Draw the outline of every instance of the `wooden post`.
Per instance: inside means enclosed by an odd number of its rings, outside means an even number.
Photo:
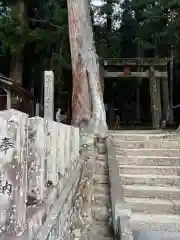
[[[45,71],[44,74],[44,116],[45,120],[52,120],[53,122],[54,116],[54,75],[53,71]]]
[[[104,68],[101,64],[99,67],[100,81],[102,93],[103,96],[104,93]]]
[[[140,122],[140,110],[141,112],[140,105],[140,88],[142,80],[141,76],[140,78],[139,76],[136,92],[136,117],[138,122]],[[138,51],[137,55],[138,53],[138,58],[141,58],[141,53],[142,55],[141,50],[141,43],[139,38],[138,43]],[[138,70],[139,73],[141,71],[141,67],[139,65]]]
[[[157,100],[158,108],[158,112],[159,120],[159,124],[161,124],[162,117],[162,113],[161,98],[161,89],[160,82],[160,78],[156,78],[157,92],[156,91],[158,102]]]
[[[163,116],[163,120],[167,121],[170,119],[168,119],[169,103],[169,89],[168,82],[168,78],[163,78],[165,79],[161,79],[162,91],[162,100]]]
[[[35,115],[35,111],[34,106],[35,108],[34,104],[34,100],[33,98],[30,102],[30,115],[33,116]],[[31,89],[31,93],[34,97],[34,87],[32,87]]]
[[[142,81],[138,80],[138,85],[136,91],[136,118],[139,123],[140,121],[140,86],[141,82]]]
[[[155,74],[155,69],[152,67],[150,67],[149,72],[149,80],[150,78],[149,85],[150,93],[151,103],[151,107],[152,121],[152,125],[153,129],[157,129],[160,128],[161,112],[160,92],[160,84],[159,80],[156,79]]]
[[[40,116],[40,104],[38,103],[36,103],[36,109],[35,114],[36,116]]]
[[[169,102],[170,106],[174,106],[173,105],[173,70],[174,54],[173,47],[171,47],[171,55],[170,70],[170,91]],[[169,123],[172,124],[173,124],[174,118],[173,108],[171,107],[170,108],[170,112],[169,117],[170,115]]]
[[[6,90],[7,96],[7,101],[6,106],[7,110],[11,109],[11,94],[10,90]]]

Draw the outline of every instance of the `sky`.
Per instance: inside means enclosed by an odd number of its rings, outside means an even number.
[[[93,4],[97,6],[102,4],[101,0],[93,0],[93,2],[92,0]]]
[[[122,0],[120,0],[116,2],[118,3],[116,4],[115,5],[113,9],[114,13],[115,14],[120,14],[120,5],[119,5]],[[100,22],[100,24],[104,23],[105,19],[104,16],[98,17],[100,16],[95,16],[95,21],[98,25]],[[101,6],[102,4],[102,0],[92,0],[92,4],[96,6]],[[116,21],[113,23],[114,27],[119,27],[120,22],[118,21]]]

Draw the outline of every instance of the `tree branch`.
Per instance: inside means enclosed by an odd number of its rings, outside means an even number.
[[[43,19],[36,19],[30,18],[30,21],[42,23],[46,23],[50,25],[51,26],[61,29],[64,29],[58,25],[54,24],[51,22],[47,20]]]

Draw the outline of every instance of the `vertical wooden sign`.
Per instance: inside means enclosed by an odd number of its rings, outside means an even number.
[[[54,75],[53,71],[44,71],[44,119],[47,120],[52,120],[53,122],[54,116]]]

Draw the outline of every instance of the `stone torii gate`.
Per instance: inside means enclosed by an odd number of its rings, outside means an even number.
[[[169,102],[169,88],[168,84],[167,63],[172,59],[168,58],[131,58],[133,59],[125,58],[102,58],[101,63],[104,68],[104,78],[142,78],[149,79],[149,87],[151,103],[152,127],[155,129],[161,128],[160,127],[162,119],[168,122]],[[108,67],[115,67],[122,70],[120,71],[108,71]],[[141,69],[141,71],[138,70]],[[161,105],[162,102],[162,107]]]

